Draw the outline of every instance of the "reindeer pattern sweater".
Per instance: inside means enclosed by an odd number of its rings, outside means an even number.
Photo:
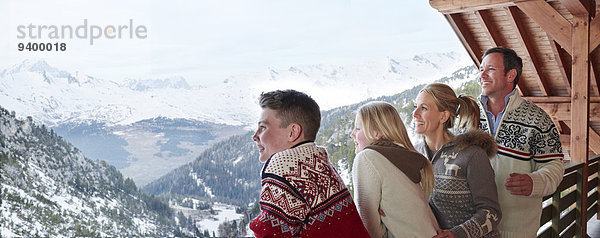
[[[493,171],[489,159],[496,154],[496,145],[492,137],[484,132],[473,130],[455,137],[437,151],[430,151],[425,142],[416,144],[415,149],[427,157],[433,163],[435,182],[434,189],[430,201],[431,207],[441,228],[445,230],[449,230],[457,237],[500,237],[497,228],[501,218],[501,214]]]

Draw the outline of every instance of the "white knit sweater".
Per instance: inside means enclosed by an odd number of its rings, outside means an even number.
[[[356,155],[353,166],[352,175],[354,187],[354,199],[361,218],[371,237],[434,237],[439,226],[430,208],[420,185],[413,182],[400,170],[396,167],[385,157],[377,151],[370,149],[365,149]],[[379,216],[378,209],[385,211],[386,217]]]
[[[494,136],[498,145],[498,154],[490,161],[495,173],[499,201],[503,217],[498,227],[503,238],[535,237],[540,224],[543,196],[553,193],[563,178],[564,168],[562,161],[563,156],[558,131],[551,119],[541,108],[515,94],[509,98],[509,102],[497,130]],[[511,173],[517,173],[528,174],[533,180],[533,190],[530,196],[511,195],[504,185]],[[482,111],[481,126],[484,131],[490,133],[488,120],[484,111]]]

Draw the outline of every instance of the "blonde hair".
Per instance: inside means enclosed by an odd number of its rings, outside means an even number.
[[[448,86],[448,85],[440,83],[433,83],[424,87],[420,92],[427,92],[433,99],[440,112],[447,111],[451,114],[444,125],[445,133],[452,134],[450,131],[451,128],[457,131],[465,131],[479,128],[480,113],[478,104],[472,96],[460,95],[457,97],[453,89]],[[454,120],[458,118],[456,125]]]
[[[357,115],[362,125],[364,135],[369,142],[371,142],[386,140],[402,146],[411,151],[416,152],[412,143],[411,142],[403,122],[398,112],[395,107],[388,103],[379,101],[373,101],[375,102],[370,102],[360,107],[357,112]],[[433,169],[431,164],[425,157],[421,157],[425,160],[425,167],[421,171],[421,186],[425,194],[427,199],[431,193],[434,184]],[[379,140],[374,135],[378,133],[382,136]]]

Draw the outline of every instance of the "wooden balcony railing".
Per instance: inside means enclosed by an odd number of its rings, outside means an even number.
[[[565,166],[565,174],[563,180],[554,194],[544,197],[544,206],[540,222],[541,226],[537,236],[541,238],[552,237],[586,237],[586,235],[582,235],[583,227],[587,225],[587,221],[598,212],[598,174],[600,163],[600,156],[597,155],[589,159],[588,164],[587,177],[584,173],[584,163],[570,163]],[[580,215],[582,210],[586,209],[587,219],[583,222]],[[583,183],[585,177],[588,180],[587,191],[583,191],[584,188]],[[587,196],[587,202],[583,207],[583,199],[583,195]]]

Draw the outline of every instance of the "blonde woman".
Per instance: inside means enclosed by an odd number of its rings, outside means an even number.
[[[356,155],[352,170],[352,176],[354,187],[354,197],[361,219],[371,237],[430,237],[435,236],[438,225],[428,204],[427,199],[433,187],[433,174],[432,167],[428,160],[420,154],[416,152],[408,136],[404,125],[396,109],[390,104],[383,102],[371,102],[359,108],[356,117],[351,137],[354,139]]]
[[[415,149],[427,157],[432,163],[434,168],[435,186],[430,200],[430,204],[442,230],[436,237],[500,237],[497,227],[501,218],[501,214],[493,171],[489,159],[496,154],[497,147],[493,138],[488,134],[478,129],[479,121],[479,108],[473,98],[465,96],[457,97],[455,93],[449,86],[444,84],[435,83],[428,85],[418,93],[413,119],[416,133],[423,136],[425,141],[415,144]],[[450,130],[467,131],[455,137]]]

